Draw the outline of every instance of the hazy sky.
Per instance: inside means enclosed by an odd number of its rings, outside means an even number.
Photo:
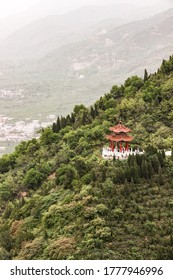
[[[24,11],[28,9],[30,7],[34,5],[39,2],[41,1],[39,0],[0,0],[0,17],[5,17],[9,15]]]
[[[60,14],[61,13],[65,12],[72,9],[72,8],[76,8],[85,5],[89,5],[98,4],[96,5],[115,3],[119,2],[132,3],[139,6],[143,6],[156,4],[165,5],[165,9],[169,5],[173,5],[173,0],[0,0],[0,18],[5,17],[9,15],[24,11],[25,10],[34,6],[41,3],[40,8],[41,6],[44,10],[45,9],[51,10],[51,6],[53,7],[57,6],[56,7]]]

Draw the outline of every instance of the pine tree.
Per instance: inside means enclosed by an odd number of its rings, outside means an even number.
[[[133,179],[134,183],[138,183],[139,176],[139,172],[137,164],[135,163],[133,167],[131,169],[131,176]]]
[[[130,166],[134,166],[134,165],[136,162],[136,157],[133,155],[129,155],[128,160],[128,165]]]
[[[83,125],[85,125],[87,122],[86,112],[83,112],[81,123]]]
[[[99,115],[97,103],[96,105],[95,103],[94,107],[95,111],[95,115],[98,116]]]
[[[149,175],[148,164],[146,160],[143,160],[141,166],[141,173],[142,177],[144,177],[146,179],[150,178],[149,177]]]
[[[171,154],[171,159],[173,162],[173,149],[172,147]]]
[[[61,128],[65,128],[66,126],[67,121],[66,118],[61,116],[60,125],[61,123]]]
[[[96,115],[96,113],[93,107],[91,107],[91,109],[90,113],[92,118],[95,119]]]
[[[164,185],[164,179],[162,174],[162,170],[160,166],[159,168],[158,175],[158,184],[160,185]]]
[[[69,114],[68,114],[66,118],[66,124],[67,126],[71,125],[71,118]]]
[[[136,156],[136,161],[138,166],[140,167],[142,163],[142,160],[143,156],[138,154]]]
[[[151,158],[151,162],[154,170],[157,174],[158,173],[160,165],[159,158],[158,160],[158,155],[156,154],[152,156],[154,157]]]
[[[53,121],[52,129],[54,133],[55,133],[59,132],[57,130],[57,124],[54,122]]]
[[[71,122],[72,124],[75,123],[75,116],[73,112],[71,115]]]
[[[125,179],[129,182],[130,182],[131,176],[131,168],[128,166],[127,165],[125,172]]]
[[[161,167],[164,167],[165,164],[164,159],[161,152],[158,152],[158,157]]]
[[[58,133],[61,129],[61,126],[60,119],[58,116],[57,121],[57,131]]]
[[[106,178],[106,169],[105,167],[102,171],[102,182],[105,182]]]
[[[148,79],[148,73],[146,69],[144,71],[144,81],[145,83]]]
[[[164,160],[166,156],[165,157],[165,152],[163,148],[162,151],[162,156]]]
[[[153,169],[151,161],[149,159],[148,166],[149,178],[152,178],[154,175],[154,169]]]

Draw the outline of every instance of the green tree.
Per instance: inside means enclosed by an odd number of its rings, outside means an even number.
[[[55,122],[53,122],[52,129],[54,133],[57,133],[58,132],[57,125]]]
[[[84,159],[80,156],[76,156],[75,158],[74,156],[73,163],[73,164],[79,175],[79,177],[81,177],[85,175],[87,171],[87,166]]]
[[[149,178],[152,178],[154,175],[154,171],[151,161],[149,160],[148,162],[148,166]]]
[[[27,171],[24,179],[24,184],[29,188],[35,189],[39,187],[44,177],[44,175],[35,169],[33,168],[31,168],[31,169]]]
[[[141,166],[141,173],[142,177],[144,177],[146,179],[150,178],[149,177],[149,175],[148,164],[146,160],[143,160]]]
[[[55,141],[56,137],[56,133],[55,135],[51,128],[46,128],[46,130],[45,128],[41,134],[40,141],[42,145],[48,145]]]
[[[123,96],[124,92],[124,86],[120,86],[114,85],[111,90],[110,92],[114,99],[117,99]]]
[[[158,155],[156,154],[151,157],[151,161],[153,168],[156,173],[158,173],[160,165],[159,158],[158,160]]]
[[[157,177],[158,175],[158,181],[159,185],[164,185],[164,177],[163,176],[161,167],[159,167],[158,173]]]
[[[62,164],[60,168],[59,167],[57,171],[56,172],[56,183],[64,186],[65,189],[69,189],[72,188],[73,184],[72,184],[74,179],[77,179],[77,173],[75,169],[75,168],[70,165],[66,165]]]
[[[158,159],[160,163],[160,166],[163,167],[164,167],[165,163],[162,152],[158,152],[157,156],[158,154]]]
[[[148,73],[146,69],[144,71],[144,81],[145,83],[148,79]]]
[[[171,154],[171,159],[173,162],[173,149],[172,147]]]

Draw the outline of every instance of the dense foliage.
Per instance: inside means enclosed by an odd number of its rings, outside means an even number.
[[[43,130],[40,138],[21,143],[12,154],[3,156],[0,160],[0,259],[173,259],[173,156],[166,158],[164,150],[170,150],[173,146],[173,57],[168,61],[164,61],[158,72],[150,76],[145,69],[144,80],[136,76],[127,79],[122,86],[113,86],[110,92],[106,94],[91,107],[87,108],[83,105],[76,105],[71,115],[64,117],[59,117],[52,127]],[[131,146],[146,150],[143,155],[132,156],[123,161],[101,159],[101,149],[106,143],[105,135],[111,125],[115,124],[120,118],[125,125],[131,128],[135,137]]]

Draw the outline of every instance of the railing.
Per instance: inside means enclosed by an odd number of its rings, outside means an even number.
[[[115,148],[113,152],[112,149],[108,147],[105,148],[103,148],[102,153],[102,157],[105,159],[110,159],[114,157],[114,155],[116,159],[125,159],[130,155],[142,154],[145,152],[143,151],[138,150],[140,149],[133,150],[132,148],[126,151],[124,148],[121,152]]]

